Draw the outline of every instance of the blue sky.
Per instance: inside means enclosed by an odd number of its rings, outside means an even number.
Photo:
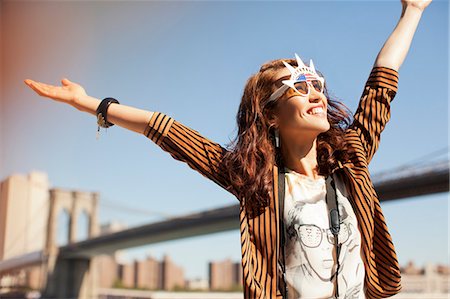
[[[98,98],[115,97],[123,104],[148,110],[164,112],[216,142],[227,144],[236,134],[235,118],[243,87],[248,77],[257,71],[261,64],[271,59],[292,57],[297,52],[306,62],[311,58],[327,80],[329,89],[354,112],[378,51],[396,24],[401,12],[401,1],[233,2],[199,1],[167,2],[6,2],[1,2],[2,39],[1,156],[0,179],[17,172],[25,174],[32,170],[47,171],[52,187],[101,192],[101,201],[143,211],[133,213],[100,205],[100,220],[104,222],[115,219],[132,226],[159,220],[149,212],[176,215],[215,208],[237,203],[235,198],[182,163],[175,160],[145,137],[114,126],[97,141],[95,137],[97,128],[95,118],[70,107],[39,97],[22,82],[25,77],[55,85],[64,77],[81,84],[90,95]],[[407,58],[400,70],[399,90],[391,108],[391,119],[382,135],[379,149],[370,165],[370,171],[374,174],[410,163],[419,163],[418,158],[448,146],[448,1],[434,1],[424,14]],[[381,203],[402,266],[412,259],[420,266],[427,262],[448,263],[448,193]],[[207,261],[228,258],[240,261],[239,231],[234,231],[129,250],[128,256],[142,258],[148,253],[160,258],[166,252],[185,269],[187,278],[207,276]]]

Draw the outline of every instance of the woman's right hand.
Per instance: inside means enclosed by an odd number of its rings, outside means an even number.
[[[39,82],[34,81],[29,78],[23,81],[38,94],[41,96],[47,97],[57,101],[69,104],[77,108],[77,103],[81,97],[86,96],[86,92],[82,86],[76,83],[72,82],[66,78],[61,80],[62,86],[55,86]]]

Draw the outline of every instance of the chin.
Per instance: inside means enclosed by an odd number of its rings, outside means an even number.
[[[329,123],[328,122],[322,126],[318,127],[319,134],[320,133],[324,133],[328,131],[331,127]]]

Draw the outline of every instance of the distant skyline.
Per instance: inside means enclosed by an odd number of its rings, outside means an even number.
[[[132,226],[161,219],[150,215],[178,215],[211,209],[237,203],[236,198],[167,154],[145,137],[115,126],[102,133],[99,140],[95,139],[97,127],[95,118],[70,107],[37,96],[22,81],[27,78],[55,85],[64,77],[81,84],[89,95],[99,98],[116,97],[122,104],[148,110],[163,112],[222,145],[228,144],[237,132],[235,118],[245,81],[266,61],[277,58],[293,57],[295,52],[307,61],[312,57],[317,68],[323,73],[332,92],[354,112],[377,53],[396,24],[401,12],[400,1],[360,1],[238,2],[192,1],[173,2],[43,1],[0,1],[1,30],[0,180],[14,173],[25,174],[32,170],[47,172],[52,187],[101,192],[100,223],[115,219]],[[391,119],[382,134],[380,146],[369,167],[372,174],[393,169],[447,147],[443,158],[448,157],[448,26],[449,5],[447,1],[434,1],[423,15],[408,55],[399,72],[399,89],[391,107]],[[412,259],[420,266],[426,262],[449,263],[449,216],[448,193],[382,203],[382,209],[402,266]],[[166,253],[174,257],[174,262],[186,268],[186,278],[207,277],[207,260],[241,259],[239,233],[238,229],[229,232],[163,243],[130,250],[127,256],[140,258],[149,252],[158,259]],[[111,207],[116,203],[143,213],[119,212]]]

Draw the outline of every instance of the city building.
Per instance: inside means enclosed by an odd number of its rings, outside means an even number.
[[[119,278],[118,282],[118,286],[126,288],[135,288],[135,277],[134,264],[131,264],[127,263],[125,264],[119,264],[118,271]]]
[[[144,260],[136,260],[131,263],[125,263],[117,264],[117,272],[118,274],[115,287],[134,288],[153,290],[164,290],[168,291],[186,288],[186,283],[184,277],[184,272],[183,268],[178,266],[173,263],[169,256],[165,255],[162,261],[159,261],[154,258],[149,256]],[[112,287],[110,286],[102,285],[102,287]],[[114,271],[112,268],[110,271]]]
[[[135,288],[142,288],[151,290],[162,289],[162,267],[161,263],[152,257],[147,257],[147,259],[140,261],[134,261],[135,279]]]
[[[178,288],[181,289],[185,288],[184,272],[183,268],[178,266],[173,263],[169,256],[165,255],[161,263],[162,281],[162,289],[167,290],[173,290]]]
[[[37,251],[41,251],[45,248],[46,242],[46,233],[49,209],[49,181],[46,173],[34,171],[26,175],[13,174],[0,182],[0,260],[5,260],[17,256]]]
[[[49,212],[49,181],[46,173],[34,171],[26,175],[14,174],[6,178],[0,182],[0,261],[9,259],[26,254],[44,250],[46,243],[48,214]],[[43,280],[42,274],[39,267],[29,267],[24,269],[19,269],[13,272],[0,277],[0,282],[5,282],[1,285],[24,285],[34,289],[40,288]]]
[[[98,280],[98,286],[101,288],[110,288],[114,286],[120,279],[119,272],[119,264],[123,263],[125,259],[124,252],[119,250],[112,255],[99,255],[94,259],[97,266]],[[113,221],[108,223],[102,224],[100,226],[100,235],[104,235],[113,233],[118,232],[127,228],[127,226],[117,221]]]
[[[114,255],[102,255],[94,257],[93,261],[95,262],[97,269],[98,276],[98,281],[97,283],[100,288],[112,288],[119,279],[120,275],[119,270],[119,266]]]
[[[242,287],[242,267],[240,262],[233,262],[229,259],[225,259],[227,260],[216,262],[209,262],[209,284],[211,290],[231,290]]]

